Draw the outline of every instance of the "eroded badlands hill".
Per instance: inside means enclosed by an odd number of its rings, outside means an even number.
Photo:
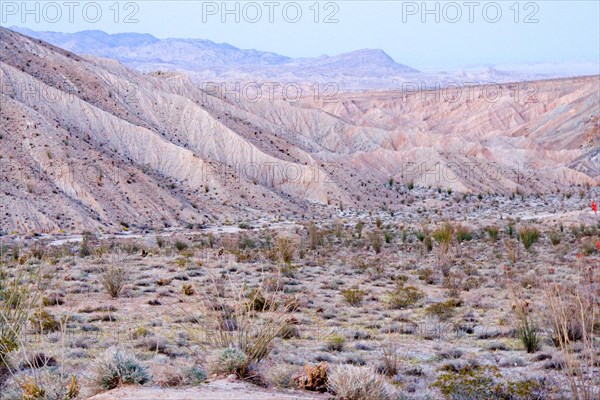
[[[202,90],[181,74],[142,74],[111,60],[80,56],[0,27],[0,79],[1,83],[0,146],[1,232],[47,232],[93,230],[119,230],[125,227],[155,229],[257,217],[267,213],[287,216],[333,212],[341,205],[365,209],[400,208],[409,183],[462,191],[485,191],[507,193],[518,191],[551,191],[573,184],[597,184],[599,173],[599,77],[536,82],[533,101],[531,89],[516,99],[506,87],[496,102],[477,94],[481,87],[473,88],[475,94],[454,102],[414,93],[405,98],[398,92],[336,94],[331,103],[309,96],[296,103],[263,96],[258,102]]]

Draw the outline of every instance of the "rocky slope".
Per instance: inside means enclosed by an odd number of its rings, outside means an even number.
[[[0,78],[1,84],[0,141],[0,190],[2,194],[0,231],[25,233],[92,230],[155,229],[255,218],[268,213],[290,217],[330,212],[339,205],[368,209],[401,208],[408,183],[467,191],[552,191],[570,184],[597,184],[599,176],[599,77],[533,82],[534,88],[515,98],[507,86],[497,101],[488,101],[475,86],[473,95],[451,102],[417,92],[406,97],[394,92],[340,93],[326,99],[307,96],[296,102],[264,96],[257,100],[204,91],[184,75],[171,73],[142,74],[111,60],[79,55],[0,27]]]

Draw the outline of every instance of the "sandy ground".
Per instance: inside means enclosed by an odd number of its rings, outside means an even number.
[[[280,392],[264,389],[260,389],[255,386],[240,382],[230,382],[226,380],[218,380],[203,386],[183,389],[127,386],[115,389],[89,398],[89,400],[193,400],[292,400],[311,399],[315,400],[319,399],[323,400],[328,399],[327,395],[312,394],[307,392]]]

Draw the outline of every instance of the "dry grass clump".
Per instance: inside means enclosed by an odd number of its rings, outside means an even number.
[[[296,250],[296,246],[292,239],[288,237],[283,236],[278,238],[277,243],[277,252],[281,261],[286,264],[291,264],[294,254]]]
[[[19,387],[21,391],[22,400],[74,400],[79,398],[81,388],[76,376],[71,376],[67,378],[53,373],[48,379],[40,380],[42,379],[31,377],[27,377],[19,381]]]
[[[314,391],[323,393],[328,390],[329,368],[327,362],[322,362],[316,365],[305,365],[304,370],[304,374],[297,378],[299,388],[309,391]]]
[[[0,371],[8,366],[6,356],[10,353],[19,349],[21,332],[31,316],[35,305],[39,299],[39,294],[35,284],[37,281],[38,276],[37,272],[29,274],[19,273],[12,279],[8,278],[4,271],[0,271]]]
[[[382,237],[381,230],[378,228],[374,230],[374,231],[370,233],[370,242],[372,247],[376,254],[380,254],[382,249]]]
[[[118,298],[123,290],[125,286],[126,280],[126,274],[124,269],[119,267],[111,266],[109,268],[105,269],[100,278],[100,282],[109,295],[113,298]]]
[[[567,286],[552,282],[546,286],[547,295],[546,299],[555,343],[560,350],[564,361],[565,375],[572,400],[588,400],[597,399],[600,394],[600,378],[597,373],[597,367],[600,363],[596,342],[600,333],[600,304],[598,300],[598,287],[599,281],[597,272],[592,270],[587,272],[581,277],[582,283],[576,286]]]
[[[332,367],[329,376],[328,386],[329,390],[336,394],[337,398],[348,400],[390,400],[394,398],[394,390],[384,377],[378,374],[371,368],[363,366],[343,365],[337,365]]]
[[[269,293],[269,299],[264,296],[260,286],[249,290],[230,281],[228,287],[222,287],[222,283],[214,278],[212,291],[202,291],[201,296],[200,310],[205,315],[203,319],[206,323],[204,335],[212,349],[224,349],[233,348],[238,350],[244,354],[248,361],[257,363],[264,359],[271,352],[274,341],[289,324],[289,312],[294,306],[294,302],[286,301],[280,292]]]

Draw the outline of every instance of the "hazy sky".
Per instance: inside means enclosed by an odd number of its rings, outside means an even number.
[[[149,33],[158,37],[200,38],[229,43],[237,47],[270,51],[294,57],[331,55],[363,48],[382,48],[398,62],[422,69],[433,68],[437,69],[471,65],[552,62],[600,62],[600,4],[599,0],[579,1],[426,1],[314,1],[201,1],[74,1],[38,2],[4,1],[0,5],[2,26],[22,26],[30,29],[69,32],[91,29],[99,29],[110,33],[129,32]]]

